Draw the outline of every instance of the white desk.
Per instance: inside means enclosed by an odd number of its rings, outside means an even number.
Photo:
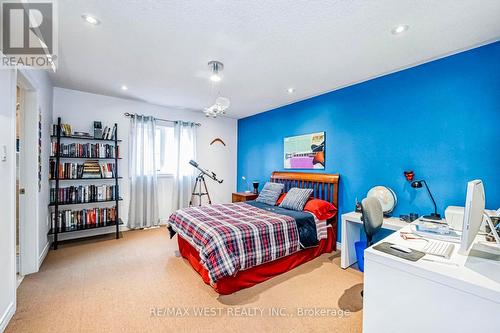
[[[363,332],[403,332],[407,333],[418,332],[498,332],[500,325],[500,262],[472,256],[465,256],[456,254],[460,245],[456,244],[453,255],[447,260],[427,255],[423,258],[431,258],[445,261],[452,264],[445,264],[420,260],[414,263],[376,250],[371,247],[365,250],[363,325]],[[421,240],[403,240],[397,231],[380,242],[400,244],[416,250],[422,249],[426,242]],[[400,231],[411,231],[409,225]]]
[[[360,218],[362,213],[351,212],[342,215],[341,220],[341,235],[342,239],[341,246],[341,268],[345,269],[357,262],[354,243],[360,240],[360,232],[363,228],[363,224]],[[400,220],[401,219],[393,217],[391,218],[384,218],[382,228],[396,231],[408,225],[408,223]]]

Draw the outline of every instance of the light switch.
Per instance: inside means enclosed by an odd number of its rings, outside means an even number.
[[[1,146],[0,159],[2,162],[6,162],[7,160],[7,144],[6,146],[5,144]]]

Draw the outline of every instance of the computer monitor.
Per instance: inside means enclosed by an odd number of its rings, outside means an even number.
[[[483,184],[481,180],[475,180],[468,182],[464,216],[461,243],[459,253],[460,254],[466,255],[470,249],[479,230],[482,222],[485,208],[485,193]]]

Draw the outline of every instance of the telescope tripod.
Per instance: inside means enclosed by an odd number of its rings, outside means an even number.
[[[199,200],[198,206],[202,206],[202,197],[207,195],[208,199],[208,203],[211,204],[211,200],[206,183],[204,177],[203,173],[201,173],[196,177],[196,181],[195,184],[193,188],[191,199],[188,206],[192,206],[193,199],[193,197],[194,199],[197,195]],[[202,185],[203,185],[205,192],[202,192]],[[198,192],[197,190],[198,187]]]

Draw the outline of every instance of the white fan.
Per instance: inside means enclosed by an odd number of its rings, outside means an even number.
[[[384,186],[376,186],[368,190],[367,197],[374,197],[378,199],[381,204],[383,211],[385,215],[389,215],[394,209],[397,203],[397,197],[395,193],[391,188]]]

